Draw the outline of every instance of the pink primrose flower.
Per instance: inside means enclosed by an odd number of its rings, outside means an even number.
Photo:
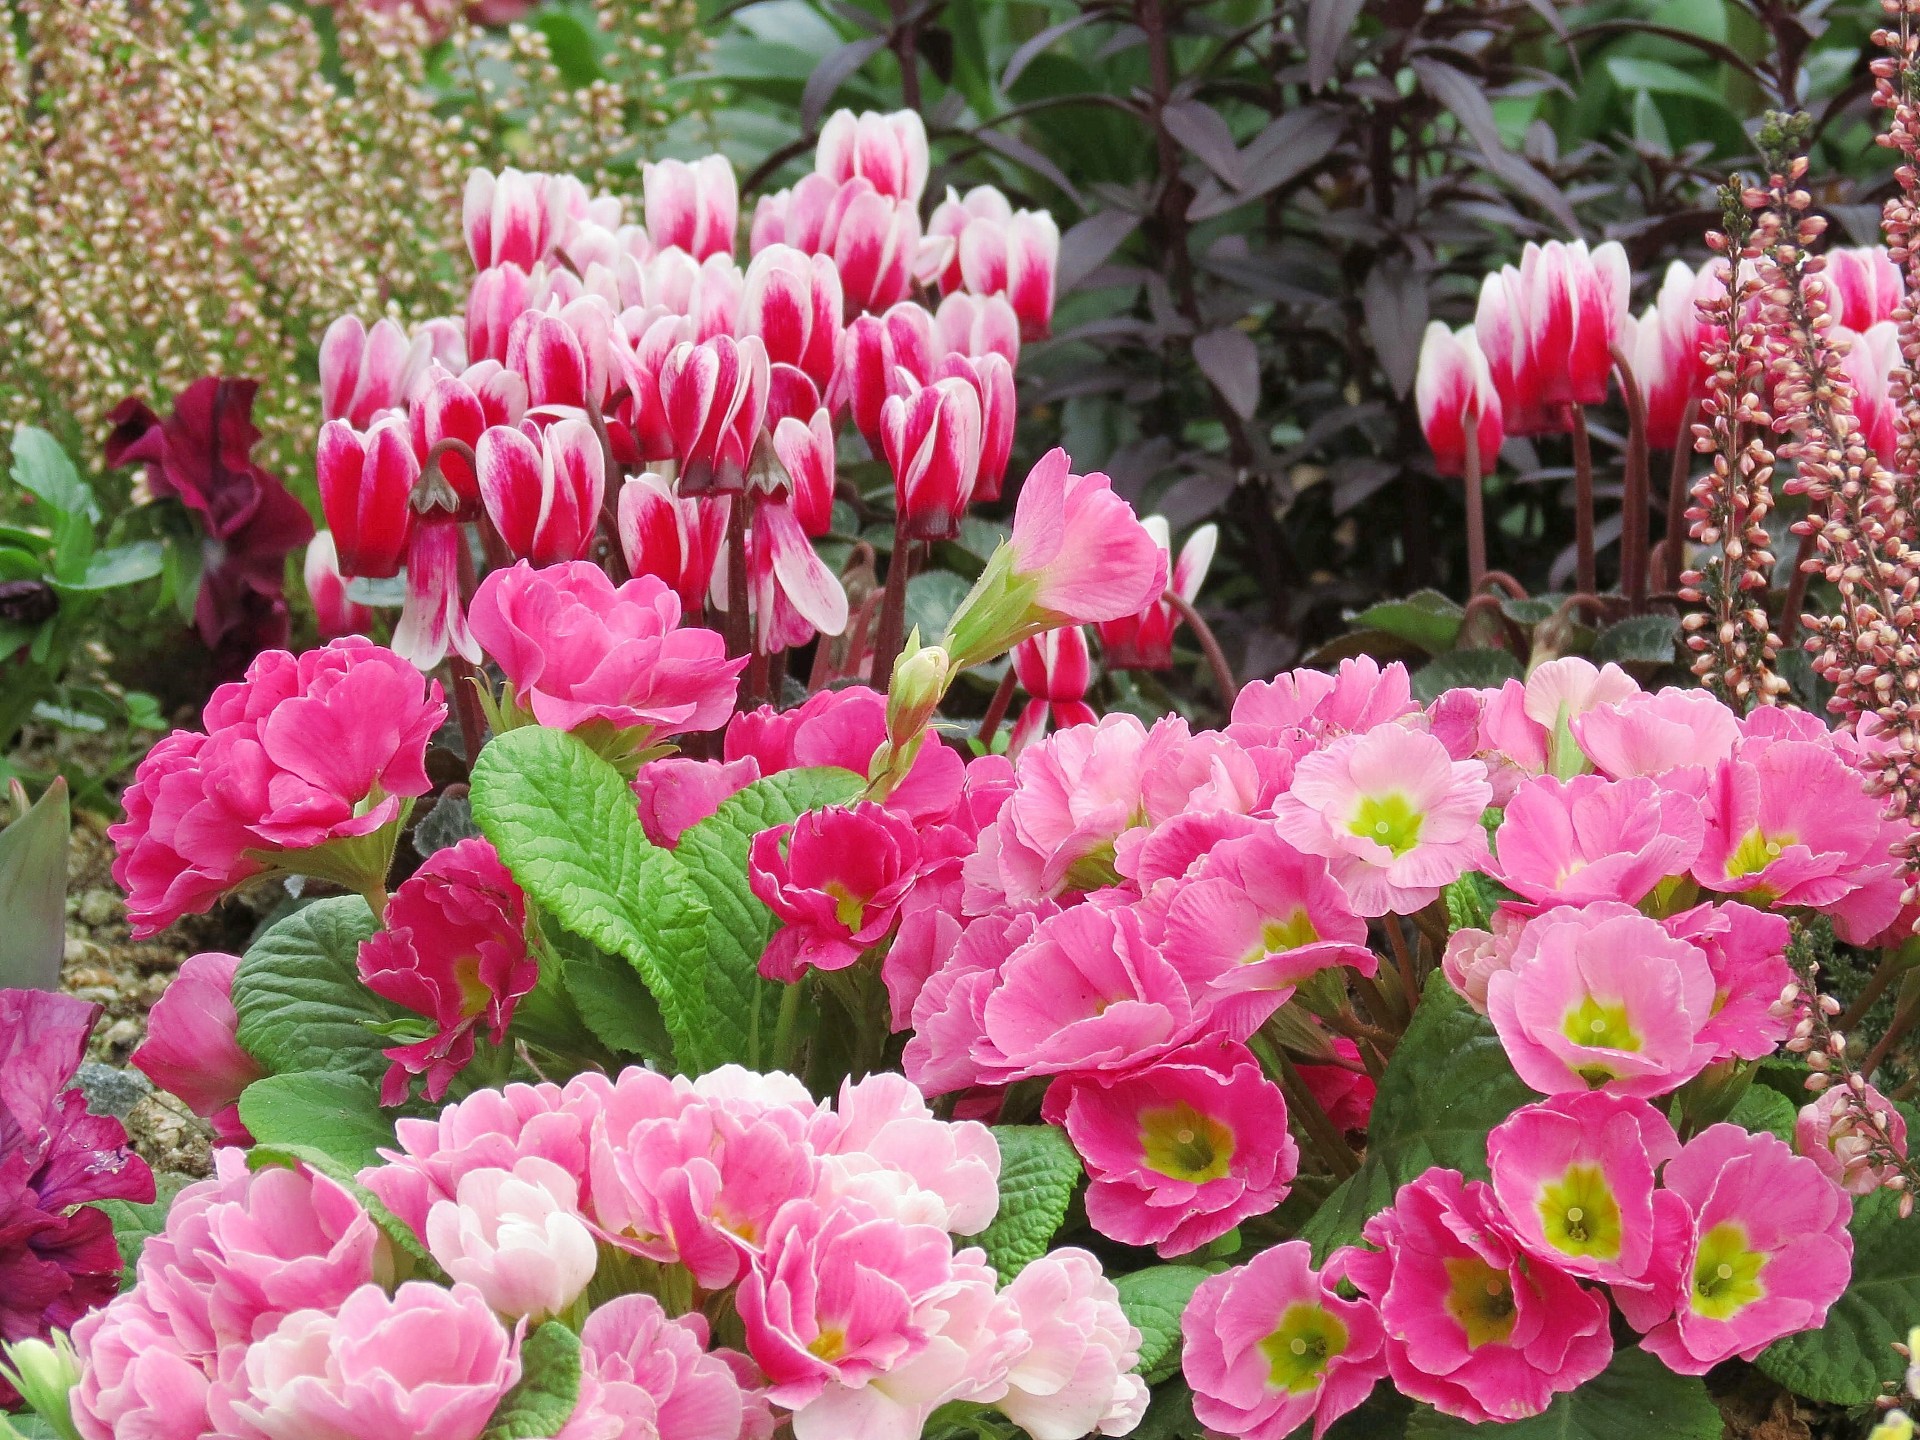
[[[760,832],[750,847],[749,879],[754,892],[782,922],[761,958],[761,973],[787,983],[797,982],[807,969],[840,970],[854,964],[868,948],[881,942],[893,928],[920,861],[920,840],[911,824],[879,803],[863,801],[851,806],[833,806],[809,812],[791,824]]]
[[[1606,1300],[1559,1269],[1530,1261],[1489,1186],[1444,1169],[1432,1169],[1400,1189],[1392,1207],[1368,1220],[1362,1235],[1370,1248],[1343,1249],[1329,1262],[1328,1272],[1351,1280],[1380,1313],[1390,1377],[1401,1393],[1472,1423],[1519,1420],[1545,1411],[1554,1395],[1576,1388],[1605,1370],[1613,1351]]]
[[[1704,775],[1731,754],[1740,734],[1736,716],[1725,704],[1704,690],[1671,688],[1639,693],[1598,705],[1573,717],[1570,728],[1579,746],[1602,774],[1615,779],[1643,776],[1662,780],[1668,788],[1683,788],[1698,795]]]
[[[131,1055],[130,1062],[160,1088],[176,1096],[196,1114],[213,1122],[217,1139],[224,1144],[248,1144],[251,1140],[238,1117],[237,1103],[242,1090],[266,1072],[239,1044],[232,994],[233,978],[240,964],[239,957],[213,952],[190,956],[149,1014],[147,1036]]]
[[[1443,953],[1442,968],[1450,983],[1476,1012],[1483,1015],[1488,1014],[1488,989],[1493,976],[1510,968],[1513,955],[1527,922],[1525,914],[1515,905],[1502,903],[1492,914],[1490,931],[1466,926],[1453,932]]]
[[[1638,776],[1615,782],[1589,774],[1563,782],[1546,775],[1522,783],[1508,802],[1495,841],[1496,857],[1485,873],[1537,907],[1605,900],[1636,904],[1668,877],[1686,874],[1699,854],[1705,825],[1696,802],[1684,794],[1660,790],[1653,781]]]
[[[916,1087],[901,1076],[880,1071],[859,1081],[844,1081],[833,1110],[819,1110],[807,1126],[807,1140],[831,1171],[845,1176],[873,1167],[905,1175],[919,1189],[939,1199],[944,1228],[959,1235],[977,1234],[991,1224],[999,1204],[1000,1149],[989,1128],[972,1121],[944,1121],[936,1118]]]
[[[1249,1440],[1284,1440],[1311,1420],[1315,1440],[1337,1419],[1360,1404],[1387,1370],[1380,1316],[1372,1306],[1344,1299],[1329,1279],[1313,1269],[1308,1245],[1290,1240],[1259,1253],[1251,1262],[1207,1277],[1195,1291],[1181,1319],[1183,1374],[1194,1391],[1195,1416],[1212,1431]]]
[[[1716,985],[1711,1015],[1698,1038],[1714,1047],[1714,1061],[1737,1057],[1752,1060],[1763,1059],[1788,1037],[1792,1019],[1772,1013],[1784,990],[1796,978],[1786,956],[1791,931],[1785,918],[1738,903],[1698,906],[1661,921],[1668,933],[1699,948],[1706,957]]]
[[[643,1294],[625,1294],[597,1307],[581,1329],[583,1367],[601,1386],[600,1407],[628,1425],[651,1425],[641,1434],[657,1434],[661,1440],[736,1440],[741,1434],[745,1408],[740,1384],[723,1356],[709,1353],[706,1322],[698,1313],[670,1319],[654,1297]],[[633,1433],[624,1427],[612,1433],[617,1437]]]
[[[526,1318],[534,1324],[564,1312],[592,1280],[598,1262],[595,1237],[578,1211],[578,1183],[565,1169],[537,1157],[523,1157],[510,1169],[469,1170],[458,1182],[455,1199],[437,1201],[428,1212],[425,1239],[429,1251],[454,1282],[474,1285],[494,1311],[511,1319]]]
[[[1240,1043],[1219,1040],[1200,1043],[1128,1072],[1062,1079],[1047,1093],[1046,1117],[1063,1125],[1093,1178],[1086,1200],[1089,1221],[1103,1234],[1131,1245],[1154,1244],[1163,1258],[1185,1254],[1217,1238],[1250,1216],[1266,1213],[1285,1199],[1298,1168],[1298,1150],[1287,1131],[1287,1107],[1280,1091]]]
[[[1147,1399],[1145,1384],[1135,1373],[1141,1336],[1122,1311],[1118,1292],[1094,1256],[1079,1248],[1055,1248],[1027,1265],[1007,1283],[999,1298],[1028,1345],[1006,1372],[1007,1392],[992,1404],[1035,1440],[1076,1440],[1088,1434],[1117,1435],[1129,1433],[1139,1421]]]

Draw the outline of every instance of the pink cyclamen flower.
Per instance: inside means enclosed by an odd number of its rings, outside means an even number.
[[[411,497],[421,469],[402,418],[390,416],[377,420],[364,434],[341,420],[328,421],[321,429],[315,463],[316,477],[326,523],[334,538],[338,566],[345,575],[384,579],[397,574],[405,556],[414,518]]]
[[[365,634],[372,624],[372,609],[348,599],[346,578],[340,569],[332,533],[321,529],[309,543],[303,561],[303,578],[316,620],[316,627],[324,641],[347,635]]]
[[[1573,1092],[1524,1107],[1491,1132],[1487,1148],[1494,1192],[1522,1245],[1547,1263],[1573,1276],[1615,1284],[1637,1284],[1647,1275],[1656,1241],[1655,1183],[1659,1168],[1679,1152],[1679,1142],[1668,1120],[1645,1100],[1596,1092]]]
[[[251,1141],[237,1114],[240,1092],[266,1072],[239,1044],[231,984],[241,960],[233,955],[209,952],[190,956],[149,1014],[147,1036],[130,1056],[130,1062],[160,1088],[179,1098],[193,1113],[211,1121],[221,1144],[247,1144]]]
[[[1736,903],[1718,905],[1704,904],[1662,920],[1666,932],[1702,950],[1716,983],[1711,1016],[1699,1033],[1701,1043],[1712,1045],[1714,1061],[1736,1057],[1754,1060],[1765,1058],[1789,1036],[1793,1017],[1773,1013],[1782,993],[1797,978],[1786,957],[1791,931],[1785,918]]]
[[[934,312],[935,353],[959,354],[977,358],[989,354],[998,354],[1011,365],[1017,365],[1021,346],[1019,319],[1004,296],[977,297],[964,291],[953,291],[943,298]]]
[[[548,175],[521,172],[508,166],[496,175],[477,168],[469,173],[463,201],[463,228],[475,267],[482,271],[508,263],[527,271],[549,255],[558,236],[562,215],[560,189]]]
[[[1852,1207],[1847,1195],[1813,1161],[1797,1156],[1776,1137],[1721,1123],[1689,1141],[1665,1169],[1660,1200],[1662,1225],[1649,1290],[1615,1290],[1615,1297],[1628,1321],[1646,1333],[1641,1345],[1681,1374],[1702,1374],[1734,1354],[1749,1360],[1781,1336],[1819,1327],[1850,1279],[1852,1242],[1847,1226]]]
[[[470,664],[481,663],[481,649],[472,636],[462,604],[461,571],[466,542],[463,525],[443,513],[417,516],[408,544],[405,601],[391,640],[393,650],[426,674],[434,670],[450,652],[459,654]]]
[[[924,191],[930,163],[924,124],[916,111],[904,110],[884,114],[868,111],[857,114],[844,108],[831,115],[821,129],[815,157],[815,172],[838,185],[856,177],[865,178],[880,195],[917,205]]]
[[[648,235],[657,250],[676,246],[702,261],[715,254],[732,255],[738,221],[738,183],[731,163],[722,155],[712,154],[690,163],[672,159],[648,163],[643,168],[644,211]]]
[[[882,408],[880,423],[884,450],[895,480],[900,533],[905,539],[954,539],[980,472],[983,420],[978,389],[956,377],[888,397]]]
[[[592,544],[606,482],[604,451],[586,419],[569,417],[538,430],[528,421],[519,429],[498,426],[487,429],[476,448],[480,493],[489,517],[511,554],[542,566],[583,558]]]
[[[1837,320],[1856,332],[1863,332],[1874,325],[1894,319],[1904,288],[1900,268],[1883,245],[1849,247],[1837,246],[1828,250],[1824,275],[1829,301],[1838,308]]]
[[[632,575],[658,576],[679,597],[683,613],[698,614],[706,604],[725,533],[732,496],[678,498],[670,482],[652,471],[625,480],[618,499],[617,526],[622,549]]]
[[[1097,714],[1084,700],[1092,678],[1091,657],[1084,628],[1069,625],[1020,642],[1012,651],[1012,662],[1016,676],[1033,699],[1022,711],[1008,742],[1007,755],[1015,760],[1030,743],[1045,736],[1050,725],[1060,729],[1097,723]]]
[[[1065,450],[1055,448],[1033,468],[1020,490],[1010,540],[994,553],[979,581],[953,618],[947,647],[960,667],[990,658],[1027,636],[1070,623],[1094,623],[1139,613],[1166,591],[1167,557],[1104,475],[1073,476]]]
[[[1362,1238],[1372,1247],[1338,1251],[1327,1270],[1351,1280],[1378,1309],[1384,1329],[1389,1375],[1400,1392],[1472,1423],[1521,1419],[1544,1412],[1555,1394],[1574,1389],[1605,1370],[1613,1351],[1605,1299],[1558,1269],[1530,1261],[1488,1185],[1436,1167],[1400,1189],[1392,1207],[1367,1221]]]
[[[1698,856],[1705,833],[1699,805],[1689,796],[1659,789],[1653,781],[1638,776],[1614,782],[1595,775],[1581,775],[1564,782],[1546,775],[1523,782],[1508,802],[1495,841],[1496,858],[1486,869],[1491,877],[1538,907],[1609,899],[1635,905],[1667,878],[1685,875]]]
[[[1896,1156],[1907,1156],[1907,1123],[1901,1112],[1871,1085],[1858,1095],[1846,1086],[1832,1087],[1798,1112],[1794,1135],[1794,1150],[1813,1162],[1831,1179],[1853,1196],[1867,1195],[1900,1173],[1897,1163],[1872,1163],[1885,1151],[1869,1119],[1877,1120]]]
[[[322,336],[318,356],[323,417],[328,421],[339,420],[359,429],[369,426],[378,414],[405,404],[411,374],[423,366],[431,343],[423,335],[418,357],[404,329],[392,319],[383,318],[369,328],[355,315],[344,315],[334,320]]]
[[[1193,1390],[1195,1416],[1211,1431],[1248,1440],[1284,1440],[1311,1419],[1315,1440],[1337,1419],[1361,1404],[1387,1369],[1381,1320],[1373,1307],[1344,1299],[1329,1279],[1312,1269],[1310,1248],[1302,1241],[1288,1241],[1261,1252],[1249,1263],[1210,1276],[1197,1287],[1182,1316],[1182,1372]]]
[[[536,985],[540,969],[527,944],[525,897],[489,842],[474,836],[439,851],[393,893],[384,915],[384,928],[359,946],[358,968],[363,981],[378,994],[431,1020],[436,1028],[432,1036],[384,1051],[392,1062],[383,1087],[383,1104],[396,1104],[405,1098],[411,1075],[427,1075],[427,1099],[439,1100],[453,1079],[473,1058],[477,1032],[484,1029],[494,1044],[502,1044],[516,1004]]]
[[[1711,1015],[1716,985],[1705,953],[1626,905],[1595,901],[1584,908],[1559,907],[1528,922],[1506,969],[1493,974],[1488,983],[1488,1013],[1516,1070],[1529,1085],[1547,1095],[1600,1087],[1616,1094],[1650,1097],[1669,1093],[1693,1077],[1713,1058],[1714,1045],[1700,1036]]]
[[[344,1440],[388,1440],[399,1434],[426,1440],[476,1440],[502,1397],[521,1377],[518,1335],[507,1332],[475,1288],[458,1284],[450,1290],[419,1282],[402,1284],[391,1299],[375,1284],[354,1292],[336,1314],[316,1309],[297,1311],[246,1352],[239,1372],[216,1403],[216,1421],[277,1440],[294,1440],[323,1433]]]
[[[1035,1440],[1076,1440],[1088,1434],[1124,1435],[1137,1426],[1148,1397],[1144,1383],[1135,1372],[1141,1337],[1121,1308],[1119,1293],[1094,1256],[1076,1247],[1054,1249],[1025,1266],[1001,1291],[1000,1299],[1029,1346],[1014,1360],[1006,1376],[1007,1393],[991,1403]]]
[[[1358,736],[1348,736],[1299,761],[1291,791],[1276,804],[1275,819],[1281,835],[1298,848],[1326,858],[1360,914],[1412,913],[1432,901],[1446,885],[1485,859],[1488,845],[1479,817],[1493,796],[1484,765],[1474,760],[1454,761],[1437,738],[1390,723]]]
[[[1884,466],[1894,463],[1898,442],[1897,407],[1891,383],[1893,372],[1905,366],[1899,347],[1899,326],[1891,320],[1874,324],[1859,334],[1837,325],[1831,332],[1836,341],[1844,341],[1849,348],[1841,361],[1843,372],[1855,387],[1854,409],[1861,436]]]
[[[594,1275],[597,1262],[596,1239],[578,1210],[578,1181],[563,1168],[539,1157],[524,1157],[508,1169],[478,1169],[461,1176],[454,1200],[440,1200],[429,1211],[423,1238],[430,1253],[454,1282],[474,1285],[494,1311],[511,1319],[527,1318],[531,1324],[561,1314],[577,1299]]]
[[[1013,210],[1005,195],[993,186],[979,186],[960,197],[951,189],[929,221],[929,237],[950,241],[953,250],[938,276],[943,293],[960,289],[977,296],[1004,296],[1018,318],[1023,339],[1041,339],[1049,334],[1054,303],[1060,239],[1056,222],[1047,211]]]
[[[883,452],[881,415],[885,402],[909,376],[916,387],[931,380],[939,351],[933,316],[914,301],[902,301],[878,315],[858,315],[848,324],[841,339],[838,370],[827,395],[835,411],[845,408],[877,457]]]
[[[891,931],[920,861],[920,842],[913,825],[883,805],[863,800],[852,806],[833,806],[809,812],[792,824],[759,832],[751,846],[748,875],[754,892],[783,922],[761,958],[762,973],[790,984],[799,980],[808,968],[835,970],[846,968]]]
[[[446,713],[439,686],[389,650],[351,636],[296,657],[284,651],[264,651],[249,667],[245,681],[218,687],[202,713],[207,735],[177,730],[150,750],[123,798],[127,818],[108,830],[117,850],[113,877],[128,894],[135,936],[149,937],[182,915],[207,910],[225,891],[273,865],[298,874],[303,864],[325,863],[331,879],[377,863],[379,873],[363,876],[369,886],[383,878],[386,862],[330,849],[313,858],[299,853],[374,834],[396,819],[404,799],[429,792],[425,753]]]
[[[623,1294],[594,1309],[581,1329],[583,1369],[597,1382],[599,1393],[591,1408],[626,1428],[611,1430],[611,1435],[656,1434],[663,1440],[740,1440],[746,1410],[740,1383],[724,1356],[708,1352],[706,1321],[697,1313],[670,1319],[654,1297],[643,1294]]]
[[[824,391],[834,381],[843,331],[843,304],[839,272],[826,255],[805,253],[783,243],[756,252],[746,272],[739,317],[740,333],[758,335],[765,345],[770,363],[796,366]]]
[[[1154,1245],[1163,1258],[1185,1254],[1217,1238],[1250,1216],[1266,1213],[1285,1199],[1298,1168],[1298,1151],[1287,1131],[1287,1107],[1280,1091],[1243,1046],[1225,1040],[1204,1042],[1127,1072],[1064,1079],[1049,1091],[1045,1114],[1064,1127],[1093,1179],[1086,1200],[1089,1221],[1103,1234],[1130,1245]]]
[[[1697,273],[1677,259],[1669,265],[1654,304],[1643,313],[1634,327],[1630,352],[1633,373],[1641,386],[1645,402],[1647,440],[1652,449],[1672,450],[1691,439],[1682,426],[1688,404],[1706,399],[1709,373],[1702,357],[1706,339],[1699,316],[1700,302],[1723,299],[1725,261],[1716,259],[1705,262]]]
[[[679,493],[688,497],[716,490],[735,493],[744,487],[747,469],[765,421],[771,377],[767,351],[759,337],[750,335],[739,341],[723,333],[700,343],[682,342],[663,360],[658,373],[658,390],[671,446],[670,455],[680,464]]]
[[[1172,640],[1179,623],[1171,603],[1161,597],[1137,614],[1099,624],[1096,628],[1105,664],[1109,670],[1167,670],[1172,668]],[[1196,599],[1212,562],[1218,538],[1218,526],[1209,523],[1195,529],[1172,564],[1168,592],[1190,603]],[[1164,553],[1171,548],[1166,518],[1150,514],[1141,521]]]
[[[475,635],[506,676],[516,704],[544,724],[569,730],[596,722],[616,730],[647,729],[650,739],[718,728],[732,711],[745,657],[728,660],[717,632],[681,625],[680,601],[662,580],[642,575],[617,587],[598,566],[582,561],[537,570],[524,563],[488,574],[474,596],[470,618]]]
[[[1428,324],[1420,352],[1415,384],[1415,397],[1422,428],[1433,454],[1436,470],[1443,476],[1462,476],[1467,469],[1469,436],[1474,440],[1473,465],[1477,474],[1485,476],[1495,468],[1504,438],[1501,405],[1472,327],[1452,331],[1440,320]]]

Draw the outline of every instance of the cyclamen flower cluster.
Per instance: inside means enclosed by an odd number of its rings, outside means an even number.
[[[946,198],[923,226],[920,211],[930,160],[918,115],[840,112],[823,127],[813,172],[789,191],[763,197],[752,219],[746,269],[734,258],[740,223],[736,175],[722,156],[647,165],[641,224],[618,197],[590,194],[571,176],[474,171],[465,194],[464,229],[476,273],[463,319],[431,320],[409,335],[391,320],[339,319],[321,342],[322,429],[316,469],[331,536],[309,557],[310,586],[331,632],[361,624],[338,576],[407,577],[407,599],[393,645],[425,670],[452,652],[475,664],[489,646],[468,569],[463,527],[477,524],[494,569],[516,558],[540,566],[595,557],[663,583],[687,612],[726,611],[730,630],[769,654],[848,627],[848,596],[809,543],[831,527],[838,426],[848,418],[895,474],[898,532],[904,541],[952,538],[969,501],[999,496],[1014,439],[1014,368],[1022,341],[1049,331],[1059,234],[1047,213],[1016,210],[991,186]]]
[[[447,1274],[447,1285],[404,1279],[412,1263],[348,1187],[306,1169],[249,1169],[240,1151],[219,1151],[216,1177],[185,1189],[140,1259],[136,1286],[74,1327],[81,1377],[72,1395],[74,1423],[85,1440],[144,1433],[240,1440],[312,1436],[476,1440],[521,1376],[528,1329],[557,1316],[580,1335],[582,1384],[562,1439],[763,1440],[785,1421],[799,1440],[855,1435],[913,1440],[936,1407],[956,1400],[996,1408],[1039,1440],[1128,1432],[1144,1413],[1146,1389],[1132,1371],[1140,1341],[1094,1257],[1071,1249],[1042,1256],[998,1288],[981,1250],[955,1245],[995,1216],[1000,1153],[985,1126],[936,1120],[911,1084],[887,1074],[844,1087],[835,1105],[816,1105],[796,1079],[728,1068],[689,1082],[641,1070],[474,1094],[432,1120],[402,1119],[396,1149],[357,1177]]]

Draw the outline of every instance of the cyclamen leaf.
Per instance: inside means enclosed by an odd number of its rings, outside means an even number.
[[[652,846],[641,827],[632,791],[616,770],[571,734],[543,727],[528,726],[497,736],[483,749],[473,769],[470,797],[475,821],[527,894],[568,929],[631,962],[657,1001],[674,1043],[677,1066],[692,1075],[747,1057],[745,1017],[719,992],[706,949],[708,913],[697,888],[671,853]]]
[[[1405,1440],[1467,1440],[1493,1429],[1505,1440],[1716,1440],[1723,1434],[1723,1421],[1701,1378],[1675,1374],[1647,1352],[1636,1347],[1618,1350],[1607,1369],[1583,1386],[1557,1396],[1545,1412],[1537,1416],[1492,1427],[1477,1425],[1441,1414],[1425,1406],[1418,1407],[1405,1428]]]
[[[315,901],[271,926],[248,950],[235,976],[233,991],[240,1044],[272,1074],[325,1071],[377,1081],[388,1067],[381,1036],[369,1027],[402,1019],[407,1013],[371,992],[358,976],[357,947],[375,932],[375,921],[365,901],[355,896]]]
[[[1521,665],[1511,652],[1504,649],[1467,649],[1450,651],[1438,656],[1415,673],[1411,685],[1415,699],[1424,704],[1430,703],[1446,691],[1457,688],[1497,688],[1507,680],[1524,678]]]
[[[351,1173],[379,1161],[378,1148],[395,1145],[394,1124],[380,1110],[378,1090],[370,1080],[327,1072],[299,1072],[266,1077],[249,1085],[239,1099],[240,1118],[259,1146],[296,1147],[330,1158]]]
[[[1181,1342],[1180,1319],[1197,1286],[1208,1277],[1209,1272],[1193,1265],[1158,1265],[1117,1278],[1116,1284],[1122,1309],[1142,1336],[1136,1371],[1151,1384],[1169,1376],[1178,1368]]]
[[[773,1037],[774,1016],[782,987],[759,976],[759,960],[776,925],[772,914],[753,893],[748,879],[748,853],[755,834],[791,822],[810,809],[852,800],[864,788],[864,778],[836,766],[786,771],[757,781],[723,802],[714,815],[684,831],[671,856],[705,904],[702,970],[707,991],[738,1035],[738,1048],[714,1063],[736,1060],[758,1067]]]
[[[581,1347],[579,1337],[558,1321],[546,1321],[526,1339],[521,1350],[522,1378],[503,1398],[481,1440],[536,1440],[557,1435],[566,1425],[578,1403],[581,1379]]]
[[[1909,1328],[1920,1315],[1920,1223],[1898,1217],[1898,1195],[1882,1189],[1858,1201],[1849,1229],[1854,1241],[1852,1280],[1821,1328],[1785,1337],[1762,1352],[1756,1363],[1764,1373],[1808,1399],[1836,1405],[1867,1405],[1882,1395],[1882,1382],[1901,1380],[1907,1363],[1891,1346],[1906,1343]]]
[[[1043,1253],[1063,1221],[1083,1171],[1079,1157],[1061,1129],[1046,1125],[995,1126],[991,1130],[1000,1149],[999,1207],[993,1222],[976,1239],[1004,1284]]]
[[[1357,1240],[1365,1220],[1391,1203],[1399,1187],[1434,1165],[1457,1169],[1471,1178],[1487,1179],[1486,1140],[1488,1133],[1519,1107],[1538,1098],[1516,1076],[1490,1023],[1467,1005],[1441,973],[1431,974],[1419,1005],[1383,1076],[1372,1112],[1367,1153],[1359,1172],[1343,1183],[1304,1226],[1299,1237],[1311,1241],[1318,1264],[1336,1247]]]
[[[1351,628],[1380,630],[1409,641],[1434,654],[1450,650],[1458,637],[1465,613],[1462,607],[1438,591],[1424,588],[1400,600],[1383,602],[1349,618]]]

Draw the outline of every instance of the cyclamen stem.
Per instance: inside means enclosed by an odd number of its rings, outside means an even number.
[[[1470,592],[1477,594],[1486,576],[1487,559],[1482,468],[1478,437],[1479,417],[1475,414],[1464,428],[1465,448],[1463,482],[1465,499]]]
[[[1017,677],[1010,663],[996,688],[981,723],[978,738],[981,745],[986,751],[991,751],[994,739],[1010,705],[1017,683]]]
[[[1233,671],[1212,629],[1188,600],[1169,589],[1165,595],[1166,601],[1193,631],[1211,668],[1223,709],[1230,709],[1238,692],[1238,685]]]
[[[601,448],[604,466],[604,480],[600,522],[602,545],[605,555],[604,566],[616,584],[624,584],[632,575],[619,539],[618,520],[618,497],[624,480],[599,401],[592,394],[584,396],[586,414]]]
[[[1688,537],[1687,507],[1691,484],[1692,431],[1698,415],[1698,400],[1689,399],[1682,416],[1678,438],[1673,451],[1668,487],[1662,589],[1664,593],[1673,594],[1680,589]]]
[[[906,592],[912,564],[915,542],[896,539],[894,553],[890,560],[874,647],[871,674],[873,687],[885,693],[889,688],[893,669],[903,641]]]
[[[747,558],[746,552],[748,496],[744,491],[733,494],[729,505],[726,537],[727,549],[727,599],[723,630],[727,655],[735,657],[749,654],[751,649],[751,626],[749,612]]]
[[[1649,509],[1649,461],[1646,430],[1646,408],[1643,393],[1624,353],[1616,345],[1610,350],[1626,401],[1629,423],[1622,516],[1620,587],[1628,602],[1628,614],[1640,614],[1647,602],[1650,518]]]
[[[1571,408],[1572,426],[1571,431],[1575,486],[1576,560],[1576,590],[1591,594],[1597,591],[1597,576],[1594,533],[1594,503],[1591,447],[1583,407],[1574,404]]]

